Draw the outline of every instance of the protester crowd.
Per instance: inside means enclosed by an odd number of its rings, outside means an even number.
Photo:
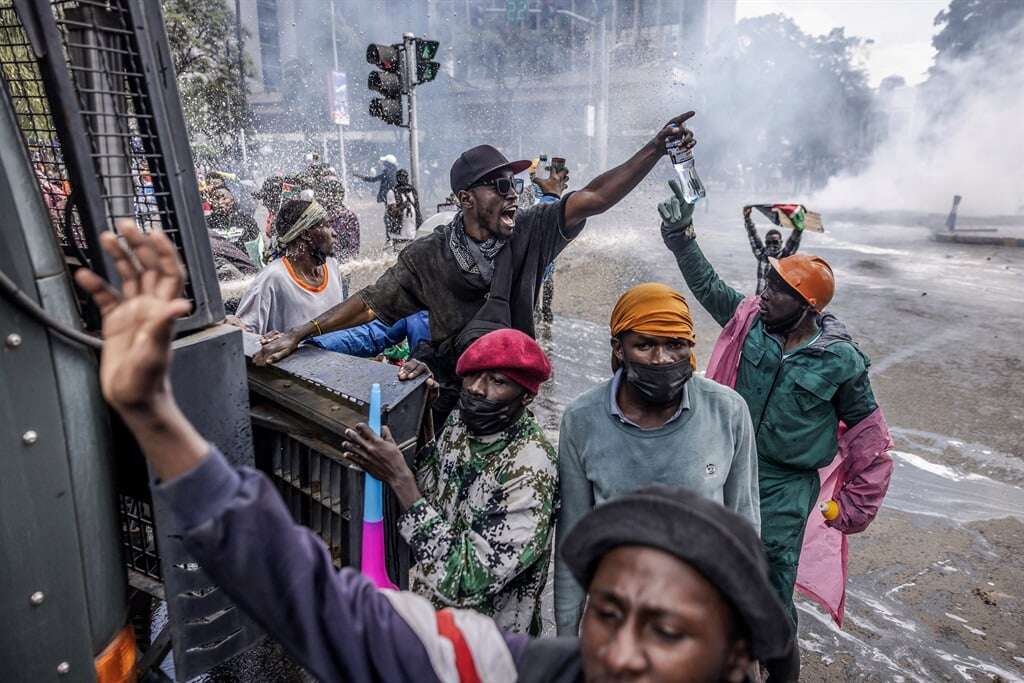
[[[171,325],[188,307],[180,297],[182,277],[166,237],[125,229],[125,243],[103,236],[124,284],[120,298],[88,270],[76,275],[103,313],[105,339],[101,375],[105,395],[135,434],[159,481],[154,493],[181,519],[186,546],[211,577],[303,666],[324,681],[791,681],[800,675],[793,588],[845,578],[845,535],[865,530],[879,509],[891,472],[891,439],[868,377],[869,361],[828,307],[836,291],[836,276],[822,257],[797,253],[799,229],[784,247],[776,234],[764,245],[748,223],[759,274],[758,290],[746,295],[722,281],[699,247],[692,209],[673,180],[670,197],[650,211],[694,298],[722,328],[704,375],[696,374],[696,332],[687,297],[661,282],[642,283],[624,292],[609,312],[610,376],[567,407],[554,445],[529,410],[551,370],[550,360],[534,339],[537,302],[556,258],[585,228],[587,219],[605,213],[634,189],[663,157],[668,140],[696,144],[685,124],[693,112],[674,118],[627,161],[567,193],[565,171],[532,175],[538,201],[521,201],[531,161],[510,161],[488,144],[465,150],[450,167],[454,213],[425,234],[408,226],[422,223],[418,197],[393,159],[374,177],[398,260],[374,283],[350,294],[338,265],[358,252],[358,221],[344,205],[344,187],[325,167],[291,178],[270,178],[254,195],[268,211],[262,225],[239,210],[227,182],[208,182],[210,240],[234,269],[246,254],[256,275],[237,307],[235,323],[264,336],[256,364],[276,363],[303,343],[371,357],[404,343],[400,381],[430,375],[438,390],[430,409],[440,434],[408,464],[385,427],[379,436],[363,423],[346,432],[346,457],[390,488],[401,510],[396,527],[414,555],[409,592],[378,589],[354,569],[337,570],[315,534],[295,524],[270,481],[254,470],[236,469],[183,418],[166,386]],[[556,634],[543,634],[540,604],[553,558]],[[835,503],[827,520],[817,508],[822,499]]]

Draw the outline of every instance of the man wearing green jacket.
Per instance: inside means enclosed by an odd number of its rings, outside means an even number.
[[[849,429],[876,411],[877,405],[868,376],[869,361],[852,340],[844,325],[834,315],[822,312],[834,294],[834,278],[830,267],[822,258],[802,254],[772,260],[767,285],[757,304],[759,308],[743,340],[734,389],[746,400],[756,435],[761,506],[761,533],[770,564],[771,579],[795,624],[796,618],[793,593],[805,525],[819,494],[819,469],[830,464],[837,453],[840,420]],[[685,203],[677,181],[670,182],[674,196],[659,205],[664,241],[672,252],[693,295],[722,327],[728,325],[745,296],[722,281],[697,245],[691,218],[694,206]]]

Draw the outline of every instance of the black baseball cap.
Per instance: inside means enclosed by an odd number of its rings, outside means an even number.
[[[491,145],[480,145],[462,153],[451,167],[450,176],[451,187],[453,192],[458,192],[467,189],[480,179],[494,172],[507,169],[514,175],[522,172],[529,168],[532,162],[528,160],[522,160],[511,162],[500,152]]]

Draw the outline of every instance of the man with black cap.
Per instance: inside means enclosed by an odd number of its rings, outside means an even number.
[[[413,356],[426,362],[441,384],[441,395],[435,403],[435,421],[442,421],[458,398],[458,383],[454,373],[455,361],[468,344],[488,331],[510,326],[534,337],[534,303],[548,265],[581,231],[587,218],[605,212],[627,195],[652,169],[664,153],[667,140],[680,137],[687,148],[695,144],[692,133],[682,125],[694,114],[690,111],[674,118],[625,163],[596,177],[587,186],[552,203],[540,203],[524,211],[517,211],[517,194],[522,191],[523,180],[513,177],[529,168],[530,160],[510,161],[491,145],[481,145],[463,152],[451,167],[450,180],[460,208],[451,223],[410,244],[399,256],[398,261],[374,283],[312,321],[265,340],[263,348],[254,360],[257,364],[272,363],[292,353],[303,339],[315,334],[360,325],[376,318],[388,324],[419,310],[429,310],[432,342],[429,348],[414,349]],[[408,378],[422,372],[417,363],[409,363],[400,378]]]
[[[99,374],[103,393],[135,436],[158,481],[153,493],[178,518],[185,547],[216,584],[319,681],[412,683],[547,681],[556,683],[643,680],[679,683],[741,683],[756,660],[768,667],[772,682],[793,680],[794,630],[771,586],[757,533],[745,519],[695,492],[656,486],[620,497],[592,510],[571,530],[562,548],[572,572],[590,594],[579,639],[540,639],[504,632],[488,617],[462,609],[436,609],[424,598],[408,592],[380,590],[353,568],[336,569],[329,551],[314,533],[294,521],[271,480],[250,468],[232,469],[220,452],[197,432],[178,407],[168,382],[174,321],[191,309],[183,294],[184,274],[171,241],[160,231],[146,235],[131,225],[119,231],[127,249],[111,230],[102,234],[102,246],[115,263],[124,285],[121,293],[86,268],[75,273],[77,283],[93,297],[102,314],[104,346]]]

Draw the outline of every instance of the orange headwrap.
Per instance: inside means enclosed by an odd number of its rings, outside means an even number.
[[[693,344],[695,340],[692,320],[686,300],[681,294],[666,285],[659,283],[645,283],[633,287],[622,295],[613,309],[610,322],[611,335],[616,336],[623,332],[628,331],[646,335],[683,339]],[[691,365],[696,369],[696,358],[691,350]]]

